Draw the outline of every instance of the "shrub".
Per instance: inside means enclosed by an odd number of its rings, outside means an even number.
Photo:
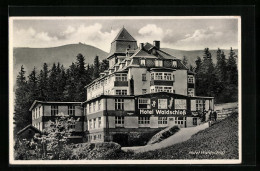
[[[70,159],[75,160],[84,160],[103,159],[109,159],[118,158],[118,154],[119,154],[121,150],[121,146],[119,144],[112,142],[106,142],[102,143],[83,143],[71,146],[73,147],[73,152],[71,156],[70,155]]]
[[[177,132],[179,131],[179,127],[177,126],[171,126],[173,127],[169,127],[161,131],[153,136],[147,144],[152,144],[160,142],[165,139],[171,136]]]

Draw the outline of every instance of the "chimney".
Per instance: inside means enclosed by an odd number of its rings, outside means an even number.
[[[153,45],[158,49],[160,49],[160,41],[155,41],[157,40],[153,41]]]
[[[144,43],[140,43],[140,47],[138,48],[143,49],[144,45]]]

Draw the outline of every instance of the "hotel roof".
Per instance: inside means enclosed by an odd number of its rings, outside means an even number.
[[[119,32],[115,38],[112,42],[117,41],[136,41],[129,33],[124,27],[119,31]]]

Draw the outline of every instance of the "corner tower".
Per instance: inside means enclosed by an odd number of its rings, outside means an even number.
[[[110,52],[107,59],[109,60],[109,67],[111,67],[118,62],[118,58],[120,61],[123,60],[126,56],[134,54],[135,50],[138,48],[137,43],[137,42],[124,27],[119,31],[119,33],[118,34],[112,42],[111,45]]]

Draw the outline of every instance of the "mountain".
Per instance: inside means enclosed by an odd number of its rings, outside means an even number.
[[[196,66],[195,61],[196,61],[198,56],[202,58],[200,59],[203,59],[203,56],[204,50],[193,50],[189,51],[185,50],[179,50],[168,48],[162,48],[162,50],[179,59],[182,59],[184,55],[185,56],[186,56],[188,60],[188,64],[190,64],[194,67]],[[217,49],[212,49],[214,50],[209,49],[210,53],[211,51],[213,63],[216,64],[217,60],[216,57],[217,53]],[[229,56],[230,49],[220,49],[223,50],[225,55],[226,55],[226,59],[228,59],[228,54]],[[238,53],[238,50],[236,49],[234,49],[234,50],[237,56]]]
[[[53,63],[56,62],[54,63],[60,62],[60,64],[63,64],[65,68],[68,68],[71,64],[71,63],[76,61],[76,57],[80,52],[84,57],[85,55],[85,62],[88,63],[93,64],[94,59],[96,55],[99,56],[99,59],[102,60],[106,58],[108,54],[108,53],[96,47],[80,43],[78,44],[71,44],[57,47],[45,48],[14,48],[13,54],[14,58],[14,79],[18,75],[21,65],[24,65],[25,70],[27,75],[32,71],[34,66],[35,66],[38,71],[41,69],[44,62],[48,64],[50,70],[50,67],[51,69]]]
[[[50,70],[53,63],[59,62],[67,69],[71,64],[71,63],[76,61],[77,54],[81,53],[85,58],[85,63],[93,64],[94,58],[96,55],[99,56],[100,61],[104,59],[108,56],[108,53],[100,49],[90,45],[80,43],[78,44],[71,44],[57,47],[45,48],[26,48],[28,47],[20,48],[14,48],[13,52],[14,56],[14,76],[13,74],[14,84],[19,71],[22,64],[25,69],[27,76],[32,71],[34,66],[35,66],[38,72],[41,69],[44,62],[48,64]],[[189,51],[183,50],[179,50],[167,48],[161,48],[166,52],[180,59],[186,56],[188,60],[188,64],[192,64],[195,68],[195,62],[198,56],[203,57],[203,50],[195,50]],[[210,50],[212,57],[214,63],[216,63],[216,50]],[[227,58],[230,50],[223,50]],[[234,49],[235,53],[237,54],[237,49]]]

